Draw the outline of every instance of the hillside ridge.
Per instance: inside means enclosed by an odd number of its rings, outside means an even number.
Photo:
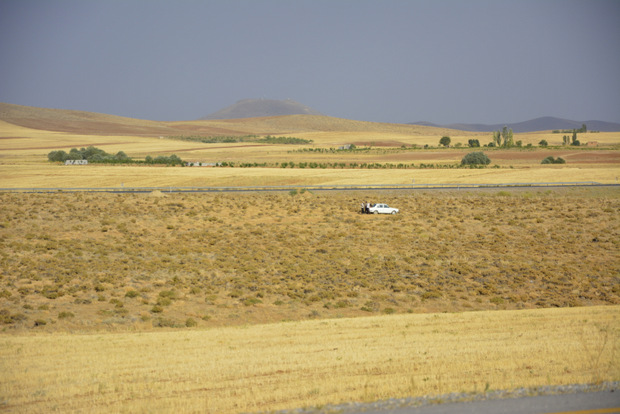
[[[0,121],[28,128],[61,132],[97,135],[121,135],[164,136],[187,135],[216,136],[238,136],[251,134],[264,135],[287,135],[305,132],[356,132],[403,133],[412,135],[429,134],[446,134],[451,132],[447,129],[403,124],[380,123],[365,121],[358,121],[332,117],[324,115],[300,114],[214,120],[164,121],[150,121],[91,112],[33,107],[4,103],[0,103]]]
[[[303,114],[310,115],[324,115],[317,111],[307,106],[289,99],[285,100],[263,99],[245,99],[239,101],[232,105],[222,109],[212,114],[200,118],[200,120],[239,119],[237,118],[250,118],[270,116],[293,115]]]
[[[557,130],[565,130],[580,129],[584,123],[590,131],[610,132],[620,131],[620,123],[616,123],[596,120],[578,121],[548,116],[515,123],[482,124],[480,123],[457,123],[442,125],[422,121],[409,123],[411,124],[438,127],[475,132],[490,132],[500,130],[505,126],[512,129],[516,133],[534,132],[538,131]]]
[[[395,132],[415,135],[424,134],[453,134],[457,131],[468,134],[495,131],[507,126],[517,133],[542,131],[579,129],[585,123],[589,131],[612,132],[620,132],[620,124],[601,121],[587,121],[581,122],[551,117],[543,117],[521,123],[488,125],[484,124],[461,124],[439,125],[427,122],[419,122],[403,124],[351,120],[310,113],[266,116],[246,118],[235,118],[204,120],[172,121],[152,121],[85,111],[33,107],[0,102],[0,121],[28,128],[61,132],[101,135],[127,134],[149,136],[187,135],[192,134],[207,136],[234,136],[252,134],[289,134],[305,132]]]

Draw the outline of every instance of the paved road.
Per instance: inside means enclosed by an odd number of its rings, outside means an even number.
[[[501,399],[469,402],[453,403],[415,407],[360,410],[358,413],[362,414],[613,414],[620,414],[620,390],[614,391],[590,392],[581,392],[573,394],[547,395],[506,399]]]

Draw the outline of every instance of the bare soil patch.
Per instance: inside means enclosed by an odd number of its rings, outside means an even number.
[[[368,141],[360,142],[362,141],[358,142],[353,142],[354,145],[359,146],[380,147],[400,147],[406,145],[406,143],[398,141]]]

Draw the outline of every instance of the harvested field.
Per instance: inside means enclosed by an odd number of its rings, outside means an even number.
[[[353,401],[369,402],[381,399],[459,393],[479,394],[487,390],[511,390],[522,387],[543,387],[552,384],[598,383],[620,379],[619,347],[620,341],[619,306],[411,315],[386,315],[352,319],[335,319],[207,329],[162,330],[148,333],[127,333],[7,335],[1,336],[0,359],[4,374],[0,378],[0,395],[4,412],[138,412],[215,413],[265,412]]]

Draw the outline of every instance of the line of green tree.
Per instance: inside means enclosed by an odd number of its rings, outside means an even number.
[[[513,130],[506,127],[508,126],[504,126],[502,130],[493,132],[493,141],[489,145],[493,144],[493,146],[507,148],[514,147],[513,134]]]
[[[269,135],[262,137],[255,135],[233,136],[206,136],[193,135],[189,136],[169,136],[166,138],[171,139],[207,143],[238,143],[249,142],[273,144],[290,144],[294,145],[309,144],[314,141],[311,140],[293,137],[277,137]]]
[[[582,124],[582,127],[578,129],[566,130],[553,130],[552,133],[585,133],[587,132],[587,128],[586,124]],[[590,131],[593,132],[595,131]]]
[[[476,164],[477,163],[466,164],[445,164],[421,163],[417,165],[413,163],[410,164],[402,163],[395,164],[391,163],[354,163],[339,162],[329,163],[307,162],[294,162],[294,161],[278,163],[236,162],[227,161],[214,164],[218,167],[255,168],[287,168],[334,169],[446,169],[469,168],[478,168],[488,165],[484,163]]]
[[[558,156],[556,160],[553,156],[548,156],[540,163],[543,164],[565,164],[566,162],[563,158],[559,157]]]
[[[48,153],[48,160],[52,162],[64,162],[68,160],[86,160],[90,163],[128,164],[154,164],[177,165],[184,165],[184,161],[176,155],[165,156],[161,155],[154,158],[150,155],[146,156],[145,160],[136,160],[128,156],[122,150],[114,154],[110,154],[103,150],[92,146],[85,148],[72,148],[68,153],[63,150],[56,150]]]
[[[577,137],[577,132],[575,129],[572,133],[572,142],[571,140],[571,136],[567,135],[563,135],[563,144],[565,145],[580,146],[581,144]]]

